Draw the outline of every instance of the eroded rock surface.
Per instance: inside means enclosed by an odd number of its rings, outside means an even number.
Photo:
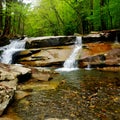
[[[30,38],[26,41],[26,45],[25,45],[27,49],[34,48],[49,47],[56,46],[69,45],[74,44],[74,43],[76,39],[76,37],[74,36],[47,36],[49,37],[44,37]]]
[[[120,30],[106,30],[102,31],[96,32],[91,32],[90,34],[83,36],[83,43],[91,43],[100,41],[101,42],[115,42],[117,40],[119,43],[120,41]]]
[[[15,93],[17,93],[18,99],[19,99],[27,95],[30,95],[26,93],[24,94],[22,93],[25,93],[21,91],[21,89],[19,89],[18,84],[20,83],[24,83],[28,84],[28,88],[31,88],[31,84],[30,84],[27,83],[25,82],[29,80],[30,82],[31,83],[32,80],[32,83],[36,82],[37,86],[38,84],[40,88],[41,86],[40,81],[48,81],[52,79],[53,79],[54,76],[58,74],[57,72],[46,69],[40,68],[25,67],[16,65],[8,65],[0,63],[0,116],[2,115],[4,111],[7,107],[12,99],[14,97]],[[17,91],[15,90],[20,90],[19,92],[16,92]],[[49,86],[49,83],[46,85]],[[21,93],[23,94],[21,95],[20,95]]]
[[[8,105],[10,101],[10,99],[11,101],[14,94],[14,89],[12,88],[6,87],[8,86],[0,85],[0,117],[3,113],[4,112],[4,108],[5,110]]]
[[[79,61],[81,67],[85,67],[89,65],[91,65],[95,67],[99,67],[110,66],[119,66],[120,64],[120,49],[119,48],[117,49],[113,49],[105,53],[91,56],[85,58],[81,60],[80,59],[80,63]]]
[[[31,66],[55,66],[55,67],[58,66],[62,66],[64,61],[69,57],[72,51],[74,46],[72,44],[71,46],[67,46],[51,47],[39,49],[28,49],[19,53],[17,56],[17,58],[20,58],[17,60],[17,64],[18,63]],[[32,54],[27,54],[30,53]],[[35,52],[32,52],[33,51]]]
[[[29,74],[31,74],[31,70],[28,68],[20,67],[22,66],[8,65],[0,63],[0,116],[1,116],[6,108],[9,104],[9,103],[12,99],[14,95],[15,91],[16,90],[18,81],[21,76],[23,77],[24,75],[24,77]]]

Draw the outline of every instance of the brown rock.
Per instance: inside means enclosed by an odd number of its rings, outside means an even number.
[[[95,67],[99,67],[110,66],[119,66],[120,64],[120,49],[119,48],[117,49],[113,49],[103,54],[100,54],[87,57],[80,60],[79,63],[80,67],[85,67],[89,65],[89,64]]]
[[[50,70],[40,68],[42,69],[38,69],[32,68],[32,78],[38,81],[38,80],[43,81],[48,81],[52,79],[55,74],[58,74],[55,72],[53,72]]]
[[[73,48],[73,46],[61,46],[57,47],[52,47],[40,49],[39,52],[35,53],[33,53],[29,56],[26,57],[24,56],[19,59],[17,63],[18,63],[31,66],[62,66],[64,61],[68,58],[71,53],[71,52]],[[22,53],[23,52],[19,53],[22,54]]]
[[[76,37],[74,36],[50,36],[46,37],[42,37],[30,38],[26,41],[26,45],[25,45],[27,49],[34,48],[48,47],[57,46],[67,45],[74,44],[74,43],[76,39]]]
[[[6,108],[10,102],[14,94],[14,89],[1,85],[0,86],[0,116],[1,116]]]

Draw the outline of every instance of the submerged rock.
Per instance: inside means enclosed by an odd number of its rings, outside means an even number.
[[[2,115],[5,109],[6,109],[10,102],[13,98],[15,94],[16,93],[17,93],[15,97],[15,98],[20,99],[21,99],[26,96],[30,94],[28,93],[22,92],[21,90],[26,90],[26,88],[29,92],[29,90],[34,88],[37,89],[54,89],[58,86],[59,82],[54,84],[54,82],[52,83],[40,84],[40,81],[48,81],[52,79],[57,75],[58,75],[58,73],[47,69],[39,68],[33,68],[29,67],[29,68],[21,66],[15,65],[9,65],[0,63],[0,116]],[[21,83],[23,83],[22,87],[17,84]],[[24,89],[24,84],[28,84],[25,87]],[[15,92],[17,91],[15,90],[20,90],[20,91]],[[29,82],[24,82],[27,81]]]
[[[56,75],[54,74],[59,74],[57,72],[53,72],[50,70],[40,68],[42,69],[38,69],[32,68],[32,78],[38,81],[48,81],[52,79],[54,79],[52,78]]]

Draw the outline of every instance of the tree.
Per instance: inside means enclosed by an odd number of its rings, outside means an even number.
[[[10,34],[11,22],[11,12],[10,8],[11,10],[10,6],[11,8],[10,3],[13,1],[11,0],[6,0],[6,6],[5,19],[5,23],[3,32],[2,36],[6,36]]]
[[[0,30],[2,30],[3,26],[3,16],[2,12],[3,8],[2,4],[2,0],[0,2]]]

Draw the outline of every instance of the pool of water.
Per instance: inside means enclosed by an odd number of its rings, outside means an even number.
[[[11,106],[6,113],[12,116],[17,116],[15,120],[47,120],[51,118],[57,118],[61,120],[65,120],[63,119],[70,120],[116,120],[120,119],[120,72],[105,72],[93,70],[89,70],[89,71],[82,69],[74,71],[66,72],[65,71],[61,72],[59,77],[57,76],[53,81],[46,83],[50,85],[56,83],[58,86],[53,89],[41,89],[38,85],[38,83],[33,83],[34,87],[29,88],[31,89],[23,89],[23,91],[28,91],[29,90],[29,95],[21,99],[15,99],[13,104]],[[29,86],[29,83],[25,84]]]

